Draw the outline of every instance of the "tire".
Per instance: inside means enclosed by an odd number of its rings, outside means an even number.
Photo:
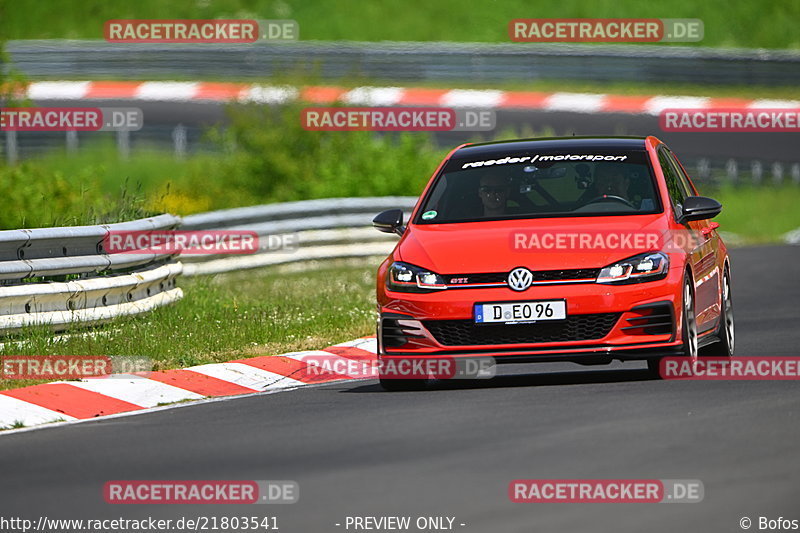
[[[380,384],[383,389],[390,392],[411,391],[424,390],[428,380],[424,379],[393,379],[379,378]]]
[[[688,358],[693,363],[698,359],[698,341],[694,307],[694,286],[690,273],[685,274],[682,292],[682,318],[681,322],[682,326],[682,354],[678,355]],[[653,378],[657,379],[661,379],[660,370],[660,364],[661,358],[652,358],[647,360],[648,366],[648,371]]]
[[[697,360],[698,354],[698,340],[694,306],[694,285],[691,276],[687,273],[684,280],[682,314],[682,333],[683,351],[682,355],[693,362]]]
[[[700,354],[703,357],[733,357],[735,346],[735,329],[729,271],[726,269],[723,276],[723,283],[721,300],[722,306],[720,321],[717,332],[717,336],[720,340],[701,349]]]

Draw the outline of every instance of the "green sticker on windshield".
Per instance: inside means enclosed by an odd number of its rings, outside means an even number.
[[[432,210],[426,212],[422,214],[422,219],[424,220],[428,220],[432,219],[436,217],[438,213],[434,210]]]

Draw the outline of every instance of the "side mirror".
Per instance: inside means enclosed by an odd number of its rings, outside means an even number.
[[[700,196],[690,196],[685,199],[682,206],[682,210],[679,219],[679,223],[697,220],[703,220],[710,219],[718,215],[722,209],[722,205],[717,201],[711,198]]]
[[[393,209],[382,212],[373,219],[373,226],[379,231],[386,233],[395,233],[398,235],[402,236],[406,229],[403,225],[403,211],[399,209]]]

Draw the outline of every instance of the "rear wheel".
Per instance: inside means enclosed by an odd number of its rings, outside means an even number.
[[[704,357],[732,357],[734,352],[735,344],[735,332],[731,290],[729,273],[726,268],[723,278],[721,301],[721,312],[717,335],[720,340],[702,349],[700,355]]]
[[[682,302],[682,314],[681,318],[682,328],[682,356],[688,358],[692,365],[698,358],[698,341],[694,302],[694,286],[691,276],[687,273],[684,278]],[[660,371],[660,362],[661,358],[648,359],[648,370],[651,375],[656,378],[661,378]]]

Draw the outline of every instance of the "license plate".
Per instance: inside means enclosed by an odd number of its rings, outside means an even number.
[[[509,324],[538,322],[544,320],[562,320],[566,318],[566,300],[549,300],[547,301],[509,302],[475,304],[474,310],[475,324],[497,323]]]

